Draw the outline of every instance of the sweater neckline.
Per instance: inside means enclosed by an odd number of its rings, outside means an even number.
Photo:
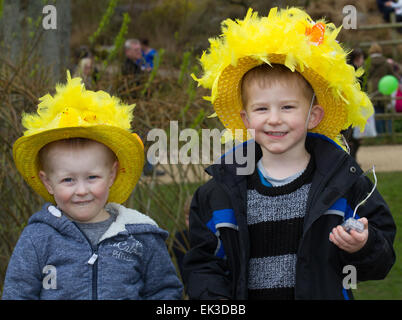
[[[298,177],[289,183],[284,185],[278,186],[269,186],[261,181],[261,178],[256,165],[256,167],[252,175],[248,176],[247,187],[249,189],[254,189],[261,194],[270,196],[274,196],[286,194],[293,192],[301,187],[305,184],[311,182],[315,166],[314,158],[312,155],[308,164],[306,168],[302,174]]]

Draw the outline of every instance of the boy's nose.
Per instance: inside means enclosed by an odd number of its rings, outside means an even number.
[[[267,123],[271,125],[281,124],[281,118],[278,111],[274,110],[272,110],[269,114],[267,119]]]
[[[77,186],[75,192],[78,195],[84,195],[88,193],[88,188],[85,182],[78,181]]]

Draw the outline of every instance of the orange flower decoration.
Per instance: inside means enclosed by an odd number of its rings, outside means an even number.
[[[311,43],[317,46],[323,43],[325,30],[325,24],[321,22],[317,23],[312,27],[313,28],[307,27],[305,33],[308,37],[309,36]]]

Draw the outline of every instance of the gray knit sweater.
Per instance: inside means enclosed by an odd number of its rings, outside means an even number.
[[[296,175],[294,180],[282,186],[272,186],[264,177],[262,172],[257,169],[253,175],[249,177],[247,197],[247,221],[250,235],[251,255],[249,262],[249,276],[248,280],[249,294],[249,299],[293,299],[295,282],[297,251],[303,229],[303,222],[306,211],[306,205],[311,183],[311,174],[313,170],[313,160],[309,164],[302,174]]]

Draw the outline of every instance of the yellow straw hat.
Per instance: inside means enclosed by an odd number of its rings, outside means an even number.
[[[297,8],[282,9],[272,8],[267,17],[258,17],[257,13],[249,9],[244,20],[234,20],[228,19],[222,22],[222,34],[217,38],[209,39],[210,45],[208,52],[204,52],[200,60],[204,73],[201,78],[192,77],[201,85],[211,90],[211,96],[205,98],[211,101],[218,117],[225,127],[234,133],[235,129],[246,130],[239,113],[242,109],[241,90],[241,82],[245,73],[251,69],[264,63],[269,64],[283,64],[292,71],[297,71],[311,84],[320,105],[324,108],[325,115],[320,124],[311,131],[322,134],[339,143],[338,136],[341,130],[346,129],[351,125],[358,126],[363,130],[368,118],[373,114],[373,106],[367,95],[361,89],[357,78],[363,74],[363,69],[356,70],[346,62],[347,53],[335,39],[340,30],[331,23],[327,24],[322,20],[315,23],[305,11]]]
[[[26,130],[23,136],[16,141],[13,147],[13,156],[17,168],[27,183],[40,195],[47,201],[55,203],[53,196],[49,194],[38,176],[39,170],[38,152],[48,143],[59,140],[73,138],[85,138],[95,140],[109,147],[115,154],[119,162],[119,169],[114,183],[110,189],[108,202],[122,203],[126,201],[140,177],[144,162],[144,149],[142,141],[137,134],[130,132],[130,124],[133,117],[132,113],[134,106],[121,104],[119,99],[103,91],[95,91],[86,90],[80,78],[72,78],[67,71],[67,85],[56,85],[56,93],[53,98],[50,93],[40,98],[41,103],[38,105],[37,114],[23,114],[22,123]]]

